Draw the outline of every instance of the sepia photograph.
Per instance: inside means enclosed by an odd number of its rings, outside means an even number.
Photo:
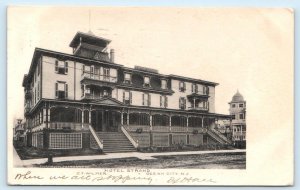
[[[8,184],[28,185],[289,185],[293,183],[293,26],[293,10],[285,8],[270,9],[264,8],[204,8],[114,7],[46,7],[12,6],[7,9],[8,57],[8,133]],[[285,174],[269,174],[274,166],[278,166],[278,171],[285,170]],[[280,158],[275,157],[274,150],[281,150]]]

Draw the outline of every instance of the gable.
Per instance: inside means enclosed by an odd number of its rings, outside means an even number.
[[[122,103],[114,99],[110,98],[102,98],[104,99],[95,100],[94,103],[104,104],[109,105],[113,105],[117,106],[124,105]]]

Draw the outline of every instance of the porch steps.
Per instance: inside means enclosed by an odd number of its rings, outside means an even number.
[[[97,132],[97,136],[102,140],[103,140],[103,152],[107,153],[120,152],[131,152],[136,151],[136,150],[129,140],[127,138],[122,132]]]
[[[223,138],[222,137],[220,134],[218,134],[212,130],[209,129],[207,132],[208,135],[215,140],[221,144],[229,144],[229,142]]]

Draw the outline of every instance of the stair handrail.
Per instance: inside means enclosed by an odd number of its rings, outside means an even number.
[[[89,125],[89,129],[91,132],[98,145],[101,150],[103,150],[103,140],[100,139],[97,135],[95,131],[91,125]]]
[[[210,130],[208,130],[207,133],[216,140],[221,143],[224,143],[224,140],[218,136]],[[226,143],[226,142],[225,141],[225,143]]]
[[[212,128],[211,127],[211,131],[215,133],[216,134],[225,141],[228,142],[228,140],[223,134],[216,130]]]
[[[121,129],[123,133],[132,144],[135,148],[138,148],[139,144],[138,140],[133,139],[132,137],[125,128],[124,126],[121,126]]]

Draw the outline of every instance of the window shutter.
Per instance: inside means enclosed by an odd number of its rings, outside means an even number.
[[[209,87],[207,85],[207,95],[209,95]]]
[[[195,93],[198,93],[198,86],[199,85],[195,84]]]
[[[55,83],[55,97],[58,98],[58,83]]]
[[[148,106],[151,106],[151,94],[149,94],[148,97]]]
[[[144,104],[145,100],[145,94],[142,94],[142,105],[145,105],[145,102]]]
[[[181,89],[181,81],[179,81],[179,92]]]
[[[179,108],[181,108],[181,96],[179,99]]]
[[[186,99],[183,99],[184,103],[184,109],[186,109]]]
[[[186,89],[186,85],[184,81],[183,84],[184,92]]]
[[[58,72],[58,60],[56,60],[55,63],[55,72]]]
[[[207,107],[209,110],[209,102],[207,102]]]
[[[192,93],[194,93],[195,92],[194,87],[196,85],[192,84],[191,85],[192,89]]]
[[[169,107],[168,106],[168,98],[169,97],[165,96],[165,108]]]
[[[66,97],[64,98],[68,98],[68,84],[65,84],[65,95]]]
[[[85,70],[85,65],[82,65],[82,74],[84,74]]]
[[[65,62],[65,74],[69,73],[68,72],[68,62]]]
[[[160,107],[162,107],[162,96],[160,96]]]
[[[123,91],[123,103],[125,103],[125,91]]]
[[[132,92],[130,92],[130,104],[132,104]]]

